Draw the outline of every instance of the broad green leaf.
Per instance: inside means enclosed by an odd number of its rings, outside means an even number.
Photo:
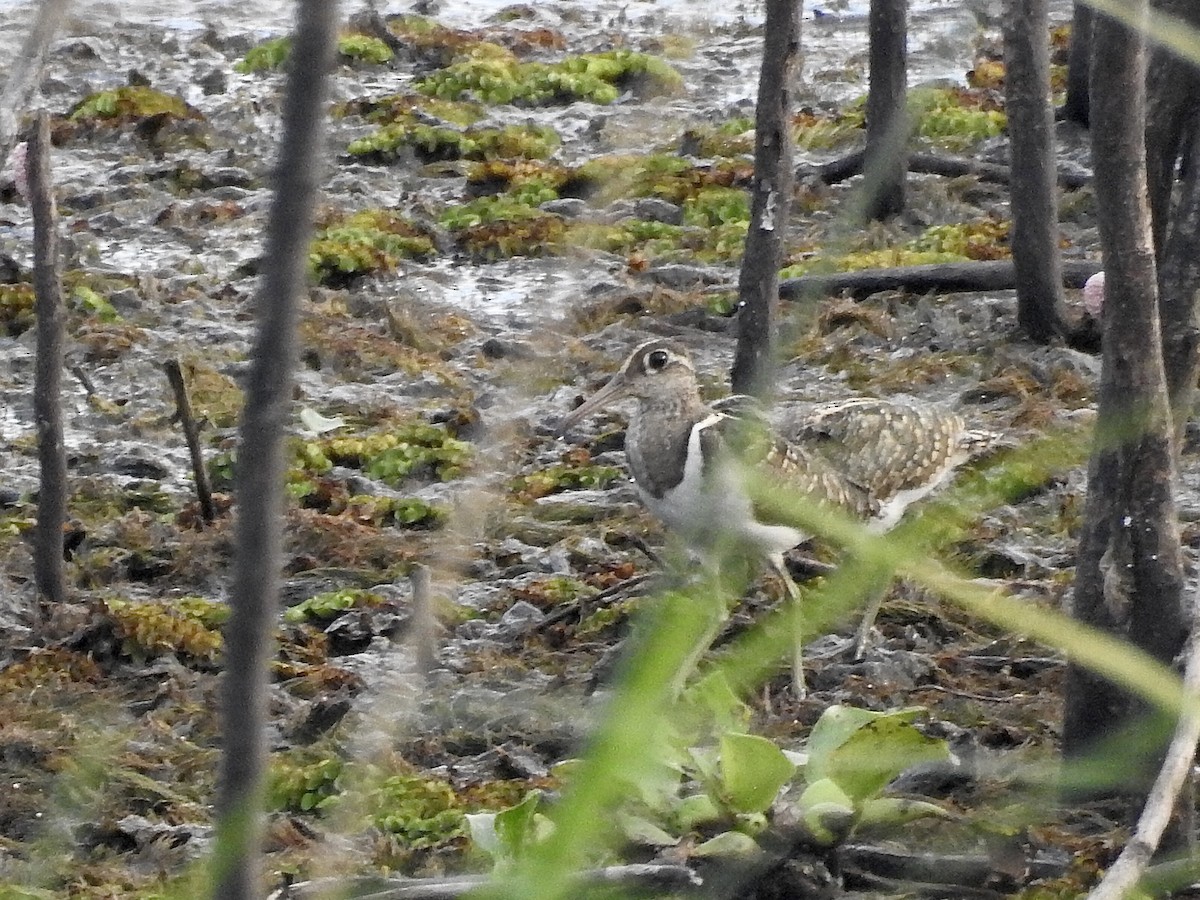
[[[520,803],[499,812],[495,815],[494,828],[498,840],[506,855],[514,859],[519,858],[526,845],[534,836],[534,818],[542,797],[542,791],[532,789]]]
[[[901,772],[918,763],[949,759],[949,748],[943,740],[927,737],[902,717],[881,717],[864,725],[825,758],[822,767],[825,775],[833,780],[855,800],[859,802],[875,796]]]
[[[761,736],[737,733],[725,733],[720,738],[720,756],[721,776],[726,800],[735,811],[744,813],[757,812],[768,809],[781,788],[795,774],[795,766],[772,741]]]
[[[917,706],[890,712],[878,712],[852,707],[834,705],[825,710],[814,726],[805,748],[810,758],[806,770],[806,777],[809,782],[828,776],[827,761],[830,755],[855,733],[869,723],[886,718],[890,718],[905,722],[912,722],[923,710]]]
[[[760,853],[762,848],[750,837],[740,832],[734,831],[727,831],[717,835],[709,840],[700,844],[691,851],[691,856],[702,857],[713,857],[717,856],[728,857],[744,857]]]

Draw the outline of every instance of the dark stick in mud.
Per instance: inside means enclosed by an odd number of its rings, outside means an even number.
[[[212,523],[216,517],[211,488],[203,457],[199,433],[199,425],[194,417],[187,388],[178,359],[171,359],[164,363],[164,369],[173,391],[176,404],[176,418],[182,427],[190,456],[198,501],[203,519],[207,523]]]
[[[34,546],[34,564],[41,620],[46,618],[47,604],[60,605],[66,596],[63,531],[67,510],[67,468],[61,406],[61,377],[64,359],[65,319],[59,263],[58,234],[58,215],[52,192],[49,158],[50,139],[48,115],[42,110],[31,130],[30,151],[27,156],[28,177],[34,225],[34,279],[36,322],[36,363],[33,405],[36,425],[40,471],[37,522]]]

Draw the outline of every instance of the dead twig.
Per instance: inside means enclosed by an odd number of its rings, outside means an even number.
[[[1193,631],[1184,679],[1185,703],[1165,759],[1152,787],[1133,836],[1099,884],[1088,896],[1088,900],[1120,900],[1131,893],[1147,869],[1175,807],[1177,799],[1190,771],[1200,737],[1200,635]]]
[[[164,362],[163,366],[173,391],[176,404],[175,418],[179,421],[184,433],[191,461],[199,505],[204,522],[210,524],[216,519],[216,511],[213,501],[211,487],[200,444],[199,425],[194,417],[186,384],[178,360],[172,359]]]

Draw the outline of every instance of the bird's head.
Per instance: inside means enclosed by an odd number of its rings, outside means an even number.
[[[564,417],[559,426],[559,434],[593,413],[619,400],[633,398],[645,406],[661,402],[684,402],[698,396],[695,369],[687,352],[680,344],[664,339],[654,339],[639,346],[632,352],[618,371],[607,383],[581,405]]]

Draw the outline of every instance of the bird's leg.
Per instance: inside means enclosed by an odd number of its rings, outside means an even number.
[[[853,647],[853,657],[854,661],[860,661],[865,657],[866,651],[871,641],[871,633],[876,619],[884,599],[892,582],[893,575],[889,572],[881,576],[876,576],[873,583],[867,586],[864,613],[859,625]]]
[[[886,586],[873,590],[868,600],[856,634],[853,650],[853,658],[855,662],[863,660],[871,640],[871,632],[880,609],[887,590]]]
[[[781,555],[772,555],[769,559],[770,568],[781,578],[787,597],[792,624],[792,686],[796,699],[805,699],[807,692],[803,663],[803,622],[801,601],[799,589],[791,577]]]

